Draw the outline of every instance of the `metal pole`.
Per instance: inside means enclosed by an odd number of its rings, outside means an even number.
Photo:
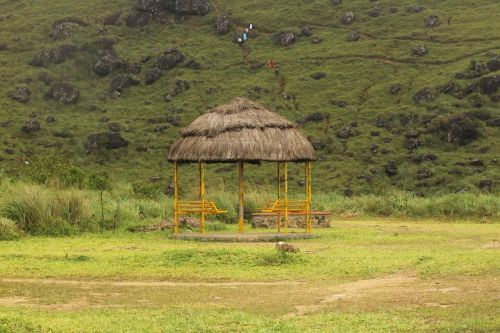
[[[309,203],[309,182],[308,165],[308,161],[307,163],[306,161],[304,170],[305,172],[305,205],[305,228],[306,234],[309,230],[309,209],[308,211]]]
[[[280,202],[281,188],[281,181],[280,179],[281,175],[281,171],[280,162],[278,162],[277,165],[277,173],[278,177],[277,182],[277,203],[278,207],[277,218],[276,227],[277,225],[277,231],[279,234],[281,227],[281,219],[280,205],[279,200]]]
[[[201,184],[200,188],[201,204],[201,210],[200,229],[201,233],[204,234],[205,232],[205,183],[204,179],[205,173],[205,169],[204,162],[200,162],[200,172],[201,170],[200,177],[200,184]]]
[[[285,233],[288,233],[288,226],[289,222],[288,213],[288,162],[285,162],[285,205]]]
[[[312,232],[312,225],[311,216],[312,196],[312,163],[310,162],[308,162],[308,166],[309,182],[309,188],[308,192],[309,196],[308,206],[309,212],[309,231]]]
[[[244,232],[244,178],[243,161],[240,161],[239,164],[239,232],[242,233]]]
[[[173,164],[173,168],[174,176],[173,175],[174,181],[174,215],[175,233],[178,234],[179,232],[179,222],[178,201],[178,169],[176,160]]]

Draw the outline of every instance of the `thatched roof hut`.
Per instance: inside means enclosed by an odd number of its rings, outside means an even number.
[[[316,160],[313,147],[299,129],[297,125],[259,104],[244,98],[236,98],[228,103],[217,107],[199,117],[181,132],[181,138],[173,144],[167,159],[172,162],[242,162],[268,161],[281,162],[285,161],[294,162],[304,162]]]

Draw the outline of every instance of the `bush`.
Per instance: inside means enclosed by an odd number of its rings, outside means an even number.
[[[17,223],[19,227],[28,233],[36,235],[66,235],[73,234],[77,232],[91,229],[91,215],[88,200],[78,191],[59,190],[32,185],[18,185],[10,189],[2,210],[6,216]]]
[[[22,232],[15,223],[11,220],[6,218],[0,217],[0,241],[7,241],[19,239],[22,235],[23,234]]]

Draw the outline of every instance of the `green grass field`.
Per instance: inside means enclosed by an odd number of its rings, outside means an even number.
[[[167,233],[132,234],[120,231],[116,233],[90,234],[66,238],[29,237],[16,241],[0,243],[0,332],[332,332],[497,332],[500,328],[499,316],[500,230],[497,224],[444,223],[404,220],[335,220],[332,229],[314,231],[321,235],[320,239],[294,242],[301,252],[280,254],[271,243],[241,244],[199,243],[172,240]]]

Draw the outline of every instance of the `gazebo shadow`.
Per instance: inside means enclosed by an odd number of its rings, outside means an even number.
[[[173,163],[174,199],[174,222],[176,238],[183,239],[221,241],[271,241],[285,239],[312,238],[311,207],[312,196],[311,179],[311,163],[316,160],[314,149],[311,144],[295,124],[261,105],[244,98],[236,98],[228,103],[217,107],[200,116],[181,132],[181,137],[173,145],[168,155],[168,160]],[[239,215],[238,219],[239,233],[234,234],[224,233],[205,233],[205,219],[207,215],[215,215],[227,213],[224,209],[216,206],[215,202],[207,199],[205,191],[205,165],[214,163],[237,163],[239,171]],[[268,201],[267,205],[258,212],[276,216],[276,233],[244,233],[244,163],[256,163],[262,161],[277,163],[277,198]],[[184,163],[197,163],[199,167],[199,200],[185,201],[179,199],[179,172],[178,165]],[[305,187],[304,200],[289,200],[288,167],[289,162],[304,163]],[[200,233],[179,234],[179,219],[180,215],[200,215]],[[304,233],[289,233],[289,214],[305,216]],[[283,172],[284,184],[280,180]]]

